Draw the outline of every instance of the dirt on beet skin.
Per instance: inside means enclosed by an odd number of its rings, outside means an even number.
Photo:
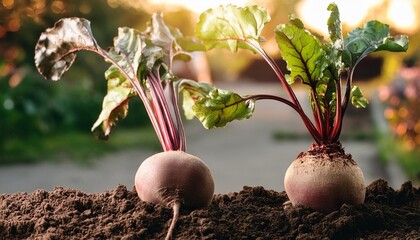
[[[399,190],[391,189],[384,180],[377,180],[368,186],[365,203],[357,206],[344,205],[337,211],[325,215],[301,206],[294,207],[283,204],[288,200],[286,192],[278,192],[258,187],[245,187],[239,192],[215,195],[212,203],[208,208],[192,211],[182,210],[174,234],[176,239],[377,239],[420,239],[420,191],[409,182],[404,183]],[[0,239],[164,239],[172,217],[172,210],[140,201],[134,189],[130,190],[121,185],[115,189],[96,194],[88,194],[77,190],[58,187],[52,191],[38,190],[32,193],[0,194]]]

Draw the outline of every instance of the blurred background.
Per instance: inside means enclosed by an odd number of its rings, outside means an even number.
[[[99,192],[121,183],[130,186],[136,169],[143,159],[161,149],[141,102],[133,101],[127,118],[119,123],[109,141],[97,141],[89,131],[100,112],[106,85],[103,75],[108,66],[101,58],[91,53],[79,53],[75,63],[59,83],[46,81],[37,72],[34,65],[34,48],[42,31],[53,26],[56,21],[65,17],[82,17],[90,20],[94,36],[103,48],[110,47],[120,25],[143,30],[152,12],[161,11],[167,24],[179,28],[186,36],[193,36],[199,13],[217,5],[231,3],[242,6],[256,4],[264,6],[272,17],[262,34],[266,41],[262,45],[275,60],[280,58],[273,30],[278,24],[287,22],[288,13],[295,13],[314,34],[327,37],[326,23],[329,13],[326,9],[330,1],[318,0],[264,0],[257,1],[235,0],[229,1],[139,0],[0,0],[0,192],[32,191],[38,188],[49,189],[57,185],[79,188],[86,191]],[[362,61],[356,70],[355,81],[371,102],[367,109],[349,109],[344,125],[343,144],[361,165],[368,182],[383,177],[397,186],[408,178],[418,185],[420,177],[420,0],[337,0],[345,33],[369,20],[376,19],[390,25],[392,34],[406,34],[411,38],[408,53],[376,53]],[[258,106],[254,118],[220,129],[206,131],[194,120],[186,124],[190,152],[200,156],[211,168],[216,180],[216,192],[239,191],[243,185],[258,185],[282,191],[282,177],[288,165],[300,151],[306,151],[311,142],[297,116],[289,108],[265,103]],[[212,82],[225,88],[245,93],[268,93],[281,94],[282,90],[274,75],[259,56],[246,51],[239,51],[236,55],[224,50],[215,50],[198,57],[200,62],[178,66],[181,76]],[[306,94],[297,83],[297,95],[307,102]],[[106,179],[98,176],[104,171],[108,171]],[[284,69],[285,63],[278,59],[279,65]],[[293,150],[290,145],[301,147]],[[23,173],[27,179],[20,180]]]

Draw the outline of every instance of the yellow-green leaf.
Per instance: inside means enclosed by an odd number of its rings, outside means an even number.
[[[238,48],[251,49],[246,42],[259,42],[261,39],[260,35],[263,29],[264,25],[270,21],[270,17],[265,9],[259,6],[239,7],[230,4],[225,6],[220,6],[216,8],[210,9],[201,14],[196,27],[196,34],[199,39],[202,40],[207,49],[211,49],[217,47],[227,48],[234,52],[238,51]]]

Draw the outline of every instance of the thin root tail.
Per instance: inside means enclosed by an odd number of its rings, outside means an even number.
[[[172,237],[174,229],[176,225],[176,223],[179,217],[180,205],[181,205],[179,201],[177,201],[172,205],[173,213],[173,218],[166,236],[165,240],[170,240]]]

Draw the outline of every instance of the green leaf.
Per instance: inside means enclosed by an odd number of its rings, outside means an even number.
[[[177,42],[182,49],[187,52],[201,51],[205,51],[206,49],[203,43],[196,38],[192,37],[184,37],[186,36],[177,38]]]
[[[343,41],[341,24],[339,11],[337,6],[335,3],[331,3],[328,7],[327,9],[331,12],[330,16],[327,22],[330,38],[330,39],[333,43],[335,45],[338,47],[342,47]]]
[[[328,67],[324,70],[322,79],[323,78],[326,82],[329,81],[339,81],[339,75],[342,70],[344,67],[342,60],[342,53],[343,53],[342,49],[336,47],[331,43],[325,43],[323,47],[324,50],[326,55],[326,60],[328,63]]]
[[[264,25],[270,21],[270,17],[265,9],[259,6],[239,7],[230,4],[225,6],[221,6],[206,11],[200,15],[196,28],[196,34],[199,39],[202,40],[207,49],[211,49],[216,47],[227,48],[233,52],[237,52],[238,48],[251,49],[247,43],[251,42],[258,43],[261,41],[260,35],[263,29]]]
[[[162,14],[154,13],[151,19],[148,23],[148,27],[144,34],[144,38],[147,39],[145,48],[142,53],[143,53],[142,68],[145,72],[141,72],[144,77],[150,72],[157,71],[163,65],[166,70],[170,71],[168,67],[172,65],[173,60],[180,60],[187,61],[191,60],[190,51],[204,51],[205,49],[204,45],[195,38],[188,37],[184,37],[180,30],[166,25],[163,19]]]
[[[357,28],[348,34],[348,35],[344,40],[344,51],[343,60],[348,67],[353,68],[357,65],[358,62],[369,54],[373,52],[384,50],[395,52],[405,52],[408,48],[408,37],[404,35],[390,36],[389,30],[389,26],[378,21],[374,20],[366,23],[363,28]]]
[[[178,40],[183,39],[183,45],[191,46],[192,39],[184,39],[179,29],[171,28],[164,23],[161,14],[153,14],[151,19],[145,32],[140,32],[134,29],[125,27],[119,29],[118,35],[114,40],[114,46],[108,53],[127,74],[133,79],[139,74],[140,80],[145,80],[150,73],[159,71],[158,75],[164,80],[171,80],[176,79],[170,71],[169,66],[175,57],[189,59],[188,53],[178,44]],[[128,112],[128,101],[135,93],[129,81],[119,70],[116,66],[112,65],[106,72],[105,75],[108,84],[107,93],[103,101],[102,112],[93,126],[92,129],[99,138],[107,138],[111,130],[120,119],[124,119]]]
[[[242,97],[235,93],[225,90],[215,89],[210,92],[208,96],[197,101],[193,107],[194,112],[195,110],[195,115],[202,123],[205,128],[221,127],[225,126],[229,122],[236,120],[240,120],[248,118],[252,115],[254,108],[254,101],[242,101]]]
[[[316,93],[318,102],[321,109],[321,114],[323,114],[325,119],[328,121],[333,120],[336,109],[336,84],[329,72],[325,72],[325,74],[329,76],[329,78],[328,76],[329,81],[322,82],[318,82],[318,84],[316,88]],[[314,100],[311,95],[310,99],[312,108],[312,109],[316,109],[315,105],[314,104]],[[326,112],[329,112],[329,115],[330,119],[327,119]]]
[[[193,107],[195,103],[198,99],[203,98],[212,90],[215,88],[211,85],[211,84],[193,81],[191,80],[185,80],[185,79],[180,82],[179,88],[179,92],[182,94],[183,98],[182,103],[182,109],[183,107],[185,117],[189,120],[193,119],[195,117],[195,113],[193,109]]]
[[[103,108],[98,119],[94,124],[92,128],[96,135],[102,138],[107,138],[112,128],[119,119],[123,118],[127,115],[128,107],[128,99],[135,95],[132,86],[121,70],[131,78],[135,77],[137,68],[141,58],[142,42],[137,31],[129,28],[119,28],[118,36],[114,40],[114,47],[107,53],[101,49],[92,35],[89,21],[81,18],[66,18],[58,21],[53,28],[48,29],[42,33],[35,49],[35,63],[40,73],[48,79],[59,80],[64,73],[70,68],[76,57],[76,53],[81,50],[86,50],[95,52],[118,64],[119,68],[113,64],[104,75],[108,81],[108,91],[103,101]]]
[[[162,14],[154,13],[151,20],[148,24],[148,28],[145,33],[150,40],[152,44],[151,45],[155,47],[159,47],[162,52],[164,57],[163,62],[169,66],[173,59],[178,59],[182,60],[187,61],[191,59],[189,52],[196,51],[204,51],[205,49],[204,45],[197,39],[190,37],[185,37],[178,28],[174,28],[165,24]]]
[[[130,98],[136,95],[129,80],[127,80],[115,66],[111,66],[105,73],[105,76],[107,80],[107,93],[103,100],[102,106],[102,110],[98,118],[94,124],[91,129],[99,139],[107,139],[112,129],[116,124],[119,120],[123,119],[127,116],[128,112],[128,102]]]
[[[287,64],[287,69],[291,72],[288,81],[290,85],[297,79],[301,79],[304,84],[313,85],[322,77],[323,72],[328,65],[326,55],[321,42],[309,32],[303,28],[303,25],[299,19],[291,19],[290,23],[279,25],[276,29],[275,33],[276,35],[276,39],[282,55]]]
[[[351,92],[350,96],[352,105],[356,107],[357,108],[365,108],[369,104],[368,100],[364,97],[362,92],[359,87],[355,86],[353,86],[351,90]]]
[[[239,95],[230,91],[218,89],[211,85],[206,83],[199,83],[191,81],[187,81],[182,83],[180,90],[183,92],[184,100],[184,109],[186,116],[192,118],[193,115],[198,118],[206,129],[217,127],[224,127],[229,121],[245,119],[251,117],[254,110],[255,100],[245,100]]]
[[[92,130],[99,139],[107,139],[112,129],[120,119],[124,119],[128,113],[128,99],[135,96],[135,92],[130,82],[116,65],[111,65],[105,73],[105,77],[107,81],[107,93],[103,101],[102,110],[98,118],[92,127]],[[137,72],[142,55],[142,51],[145,46],[140,34],[137,30],[129,28],[123,27],[118,29],[118,36],[114,38],[114,47],[109,50],[108,54],[124,71],[130,78],[134,78]]]
[[[66,18],[60,20],[51,28],[42,33],[35,47],[35,64],[40,74],[44,76],[47,79],[56,81],[60,79],[63,74],[69,69],[75,60],[77,51],[86,50],[96,51],[99,47],[96,41],[93,37],[89,21],[82,18]]]
[[[181,32],[176,28],[172,28],[166,25],[163,19],[162,14],[154,13],[152,16],[151,21],[148,22],[148,27],[145,33],[150,41],[149,47],[155,48],[156,51],[150,51],[159,54],[161,59],[165,64],[170,65],[173,59],[177,57],[181,59],[189,60],[190,57],[183,49],[178,43],[177,39],[183,37]]]
[[[116,97],[111,94],[107,94],[104,98],[103,103],[103,109],[100,114],[98,119],[95,123],[91,130],[94,134],[96,138],[103,140],[107,140],[108,139],[112,129],[120,119],[124,119],[128,113],[128,99],[122,102],[119,102]]]
[[[130,98],[138,94],[148,110],[149,115],[155,128],[164,128],[159,122],[172,120],[172,118],[162,114],[162,110],[175,115],[179,114],[175,109],[177,97],[166,97],[165,90],[169,91],[168,95],[174,92],[173,85],[170,81],[179,80],[171,73],[171,68],[173,59],[189,60],[188,51],[204,49],[203,45],[195,39],[183,37],[179,30],[165,25],[160,14],[154,14],[146,31],[140,32],[134,29],[123,27],[118,29],[118,35],[114,39],[114,45],[108,52],[99,47],[92,35],[89,21],[78,18],[69,18],[58,21],[54,27],[42,33],[35,50],[35,62],[39,72],[48,79],[57,80],[68,70],[74,61],[78,51],[83,50],[93,51],[104,58],[108,62],[112,64],[104,74],[107,81],[107,93],[103,101],[101,113],[91,129],[100,138],[107,138],[118,120],[125,118],[128,112],[128,103]],[[173,138],[182,137],[181,133],[162,144],[165,148],[178,147],[182,149],[182,143],[177,146],[169,144],[169,141],[180,142]],[[159,130],[172,130],[177,133],[184,130],[178,125],[179,129],[158,129],[157,133],[162,139],[163,135]],[[175,126],[175,124],[168,124],[167,127]],[[145,83],[147,78],[149,82]]]
[[[328,26],[330,42],[325,44],[324,45],[324,50],[329,62],[329,66],[327,70],[330,72],[332,77],[337,81],[339,80],[339,74],[344,66],[342,62],[342,56],[344,47],[344,43],[342,33],[342,28],[341,24],[339,11],[337,6],[335,3],[331,3],[327,9],[331,11],[330,16],[327,23]]]
[[[119,27],[118,30],[118,35],[114,39],[114,47],[108,51],[109,56],[127,73],[130,78],[135,78],[138,69],[141,61],[143,57],[143,50],[146,46],[145,41],[142,37],[140,32],[134,29],[125,27]],[[117,66],[114,65],[109,68],[112,69],[117,70]],[[120,76],[126,78],[121,73]],[[128,79],[125,80],[128,81]]]

